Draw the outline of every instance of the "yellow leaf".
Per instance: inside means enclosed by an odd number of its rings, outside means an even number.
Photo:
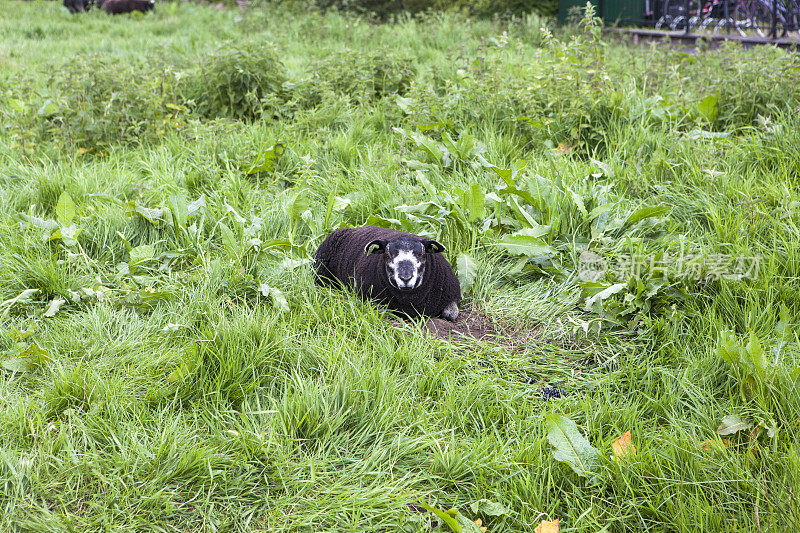
[[[564,154],[569,152],[574,148],[566,141],[562,141],[558,146],[556,150],[558,154]]]
[[[618,439],[613,442],[612,447],[615,459],[619,460],[630,455],[636,455],[636,449],[631,440],[631,432],[627,431]]]
[[[708,451],[721,450],[725,448],[729,445],[729,439],[707,439],[698,443],[704,451]]]
[[[76,149],[77,153],[82,155],[88,151],[86,148],[80,147]]]
[[[561,519],[557,519],[553,521],[541,521],[539,525],[535,529],[535,533],[559,533],[559,520]]]

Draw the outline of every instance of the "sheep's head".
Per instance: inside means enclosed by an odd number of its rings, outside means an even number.
[[[406,237],[402,237],[391,241],[382,239],[374,240],[365,246],[364,253],[368,255],[373,254],[383,254],[385,259],[384,264],[385,271],[389,281],[392,286],[402,291],[409,291],[419,287],[423,280],[426,267],[426,258],[428,253],[442,253],[446,248],[437,241],[429,239],[417,239]]]

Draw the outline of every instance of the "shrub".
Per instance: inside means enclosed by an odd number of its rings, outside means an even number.
[[[252,120],[276,115],[282,103],[283,85],[287,80],[285,68],[273,46],[268,44],[248,43],[241,45],[229,44],[213,53],[201,67],[190,90],[199,113],[208,118],[227,117],[244,120]]]
[[[52,101],[42,106],[37,115],[46,123],[41,135],[60,137],[77,147],[89,150],[115,144],[140,144],[170,128],[179,127],[185,117],[179,87],[180,74],[169,67],[161,67],[146,63],[123,66],[109,59],[95,55],[84,58],[79,57],[63,68],[55,72],[50,80],[53,91]]]
[[[377,50],[370,52],[364,52],[347,49],[332,55],[320,61],[315,65],[311,80],[314,87],[327,86],[336,93],[348,95],[355,101],[371,101],[395,94],[404,94],[408,89],[416,73],[412,60],[396,56],[385,50]]]

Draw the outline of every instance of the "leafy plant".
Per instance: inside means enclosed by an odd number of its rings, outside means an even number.
[[[451,532],[456,533],[482,533],[486,531],[485,527],[481,527],[474,521],[469,519],[459,512],[455,507],[448,510],[441,510],[420,501],[420,506],[432,513],[446,525]]]
[[[729,364],[734,372],[738,384],[741,399],[746,402],[764,394],[763,387],[767,387],[773,378],[772,369],[767,360],[766,353],[754,332],[750,332],[747,344],[741,344],[735,334],[729,331],[721,331],[717,348],[717,356]]]
[[[393,95],[403,95],[408,91],[416,74],[416,68],[412,60],[385,49],[381,49],[366,51],[347,49],[330,54],[314,64],[312,74],[309,82],[316,92],[324,86],[336,93],[349,96],[353,102],[369,102]]]
[[[200,66],[199,73],[193,77],[187,91],[192,97],[201,116],[209,118],[228,117],[243,120],[253,120],[261,118],[271,118],[278,115],[282,106],[287,79],[286,70],[275,47],[269,44],[259,43],[229,43],[210,54]]]
[[[624,210],[623,198],[614,193],[614,183],[602,179],[612,171],[606,165],[596,162],[606,168],[576,184],[568,185],[557,176],[553,180],[515,168],[502,168],[492,165],[478,154],[476,158],[479,168],[490,168],[501,180],[491,193],[475,183],[464,189],[457,187],[452,192],[436,190],[421,171],[417,170],[417,179],[424,187],[432,199],[415,205],[403,205],[394,207],[403,217],[399,219],[384,219],[374,216],[367,220],[368,224],[392,226],[411,231],[423,230],[439,235],[451,227],[473,247],[478,243],[495,246],[513,256],[521,257],[541,272],[560,273],[571,259],[577,245],[603,247],[618,241],[622,236],[637,233],[658,233],[658,219],[669,211],[665,206],[647,206]],[[449,151],[442,150],[427,137],[420,141],[432,157],[449,157]],[[656,221],[646,228],[645,221]]]
[[[543,15],[552,16],[557,14],[557,4],[551,0],[480,0],[476,1],[460,0],[409,0],[405,1],[397,0],[310,0],[317,6],[324,9],[332,9],[347,10],[362,14],[373,14],[383,19],[404,13],[421,13],[431,9],[465,11],[474,16],[489,17],[500,15],[507,16],[514,14],[519,15],[535,11]]]
[[[66,246],[72,248],[78,245],[77,237],[80,231],[78,227],[73,223],[76,213],[74,202],[71,197],[66,191],[60,195],[56,209],[57,220],[46,219],[22,213],[19,215],[30,224],[41,229],[43,238],[46,242],[53,241],[60,241]]]
[[[471,135],[463,130],[460,134],[457,141],[453,140],[448,131],[444,132],[440,141],[435,140],[421,132],[413,131],[407,131],[401,128],[395,127],[394,132],[410,139],[418,149],[422,157],[415,159],[406,159],[402,161],[410,168],[416,170],[426,170],[436,168],[442,168],[455,171],[467,168],[480,168],[489,165],[483,157],[486,147]]]
[[[599,453],[580,432],[574,422],[563,415],[550,414],[545,417],[548,441],[553,448],[553,457],[559,461],[567,463],[575,473],[582,477],[587,477],[593,482],[599,481],[598,475],[599,469]]]
[[[618,283],[596,282],[581,282],[584,300],[584,309],[598,315],[609,325],[629,331],[637,331],[641,333],[648,329],[655,329],[655,323],[664,317],[671,322],[676,322],[681,316],[677,308],[686,297],[682,282],[668,280],[660,277],[631,277]]]
[[[792,336],[789,326],[790,320],[788,308],[782,305],[780,309],[780,319],[777,330],[778,336],[773,350],[774,360],[769,362],[766,351],[754,332],[750,330],[746,344],[732,332],[725,330],[720,332],[715,355],[727,363],[738,389],[739,398],[744,406],[753,409],[751,416],[746,418],[736,414],[726,415],[717,431],[721,435],[730,435],[745,430],[750,430],[750,439],[754,442],[762,430],[766,430],[766,435],[770,438],[777,438],[778,427],[776,422],[784,408],[782,403],[797,394],[797,377],[800,373],[796,370],[788,375],[780,368],[781,352]]]
[[[13,298],[0,302],[0,309],[3,309],[2,317],[6,317],[15,306],[28,305],[34,303],[32,298],[40,292],[39,289],[26,289]]]
[[[7,370],[14,372],[23,372],[33,370],[50,362],[51,360],[46,351],[41,348],[37,343],[24,343],[20,342],[15,345],[14,349],[5,354],[5,358],[0,361],[0,366]]]
[[[124,236],[119,235],[129,255],[129,261],[118,263],[117,268],[123,275],[137,272],[149,264],[159,263],[158,270],[165,272],[190,263],[203,254],[203,247],[206,241],[205,226],[206,199],[204,195],[189,203],[184,195],[176,194],[170,197],[167,205],[161,208],[148,208],[132,200],[124,203],[123,208],[127,216],[141,219],[156,227],[168,231],[165,235],[169,250],[157,255],[152,243],[133,247]],[[117,201],[111,198],[112,203]]]
[[[166,65],[160,65],[154,61],[133,65],[120,65],[99,54],[86,57],[78,56],[51,75],[50,85],[54,88],[53,98],[42,105],[38,114],[39,121],[44,121],[46,136],[56,136],[83,151],[104,149],[113,144],[140,144],[155,139],[166,131],[178,129],[185,124],[187,113],[180,85],[182,73]]]

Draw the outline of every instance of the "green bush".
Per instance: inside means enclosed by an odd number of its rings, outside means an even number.
[[[273,46],[269,44],[255,43],[248,43],[241,45],[229,44],[217,50],[202,64],[188,92],[192,95],[197,111],[206,118],[228,117],[243,120],[252,120],[276,115],[282,104],[283,85],[287,80],[286,70]]]
[[[180,74],[170,67],[154,65],[153,62],[123,65],[95,54],[86,58],[79,57],[53,74],[51,79],[52,99],[45,102],[38,111],[37,118],[42,122],[40,130],[43,137],[56,136],[79,148],[90,150],[114,144],[141,144],[171,128],[180,127],[185,119],[185,110],[179,86]]]
[[[333,92],[350,96],[353,101],[372,101],[394,94],[404,94],[408,89],[416,73],[416,69],[411,59],[399,57],[385,50],[378,50],[367,52],[346,49],[340,52],[335,53],[316,63],[311,78],[311,86],[318,89],[324,87],[330,88]]]

